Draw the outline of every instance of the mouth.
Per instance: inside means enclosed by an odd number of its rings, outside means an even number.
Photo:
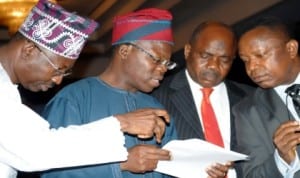
[[[161,82],[162,78],[157,78],[159,79],[152,79],[151,82],[154,87],[158,87],[160,84],[160,80]]]
[[[255,75],[251,77],[254,82],[258,84],[263,83],[267,81],[268,81],[268,77],[265,75]]]

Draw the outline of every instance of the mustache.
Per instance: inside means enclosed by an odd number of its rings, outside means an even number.
[[[217,77],[218,76],[218,72],[215,70],[210,69],[206,70],[202,72],[202,76],[211,76],[209,77],[213,76],[211,77]]]

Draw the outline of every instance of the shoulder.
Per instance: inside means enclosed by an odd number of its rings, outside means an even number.
[[[246,84],[241,83],[230,80],[225,80],[225,83],[228,90],[238,93],[243,93],[248,95],[253,93],[257,87],[253,86]]]
[[[94,77],[89,77],[77,81],[73,83],[69,84],[63,88],[57,93],[55,97],[67,97],[72,98],[83,93],[88,92],[89,92],[89,88],[90,88],[97,83],[97,79]]]
[[[182,88],[188,85],[184,70],[179,71],[179,72],[172,75],[170,75],[163,79],[159,87],[155,89],[152,93],[156,96],[160,94],[168,94],[172,93],[172,91],[180,90]]]
[[[261,102],[259,101],[263,100],[264,97],[263,96],[265,92],[269,92],[269,89],[268,91],[258,87],[257,88],[253,88],[249,94],[238,102],[235,106],[234,109],[240,111],[245,110],[249,110],[251,108],[256,107],[260,107]]]

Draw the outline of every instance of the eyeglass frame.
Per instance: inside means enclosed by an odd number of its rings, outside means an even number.
[[[177,66],[176,62],[168,60],[169,59],[161,59],[155,56],[143,48],[138,45],[134,43],[127,43],[127,44],[132,46],[139,50],[145,54],[152,59],[153,62],[158,65],[162,65],[166,67],[168,70],[172,70],[173,69]]]
[[[55,76],[60,76],[64,77],[68,76],[72,74],[72,70],[70,69],[66,71],[61,71],[60,67],[59,67],[53,63],[48,55],[46,55],[46,54],[38,45],[34,44],[34,45],[39,52],[45,56],[45,60],[53,67],[54,70],[55,68],[55,74],[56,72]]]

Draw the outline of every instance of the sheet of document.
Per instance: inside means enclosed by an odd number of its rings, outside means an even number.
[[[163,148],[164,149],[171,151],[172,157],[172,161],[159,161],[157,167],[155,171],[171,175],[176,177],[185,178],[206,178],[207,174],[205,170],[206,168],[214,163],[225,163],[229,161],[246,160],[248,159],[248,156],[246,155],[231,151],[202,140],[200,139],[189,139],[185,140],[173,140],[166,144]]]

